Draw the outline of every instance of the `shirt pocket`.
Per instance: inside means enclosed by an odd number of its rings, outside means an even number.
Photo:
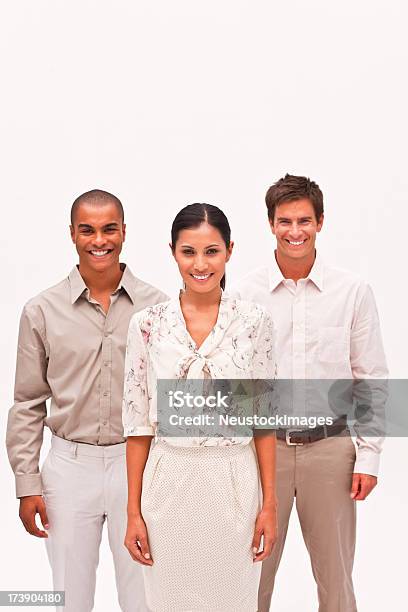
[[[350,333],[347,327],[341,326],[333,326],[329,327],[321,327],[319,330],[317,352],[318,359],[323,362],[330,363],[337,363],[344,362],[349,360],[350,346]]]

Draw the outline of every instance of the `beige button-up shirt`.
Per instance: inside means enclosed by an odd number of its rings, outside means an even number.
[[[77,268],[73,268],[68,278],[31,299],[24,307],[20,322],[15,387],[15,402],[9,413],[6,442],[10,462],[16,477],[16,496],[41,495],[42,487],[39,469],[39,458],[44,424],[57,436],[72,441],[97,445],[109,445],[123,442],[122,407],[125,349],[129,322],[134,312],[168,299],[165,294],[148,284],[134,277],[129,268],[122,265],[124,271],[119,285],[112,295],[108,313],[92,298]],[[48,415],[46,401],[52,398]]]

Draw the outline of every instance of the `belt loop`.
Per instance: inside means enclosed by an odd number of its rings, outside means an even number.
[[[77,452],[78,444],[74,442],[72,442],[71,447],[71,452],[72,458],[76,459],[77,457]]]

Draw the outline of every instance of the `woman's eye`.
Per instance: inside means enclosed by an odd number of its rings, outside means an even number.
[[[189,250],[184,250],[181,252],[185,255],[193,255],[193,251]]]
[[[216,249],[209,249],[207,252],[207,254],[215,254],[219,251]]]

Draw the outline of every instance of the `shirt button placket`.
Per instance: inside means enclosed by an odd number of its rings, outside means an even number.
[[[111,336],[112,332],[110,324],[109,312],[105,321],[102,340],[101,371],[101,393],[100,404],[101,408],[100,417],[100,443],[105,444],[110,443],[109,434],[109,421],[111,409],[111,360],[112,340]]]
[[[292,356],[293,377],[295,380],[295,384],[293,397],[295,414],[306,414],[305,393],[305,383],[303,382],[306,376],[306,283],[302,278],[297,284],[295,297],[293,303],[292,315],[293,325],[292,337],[293,343],[293,358]]]

